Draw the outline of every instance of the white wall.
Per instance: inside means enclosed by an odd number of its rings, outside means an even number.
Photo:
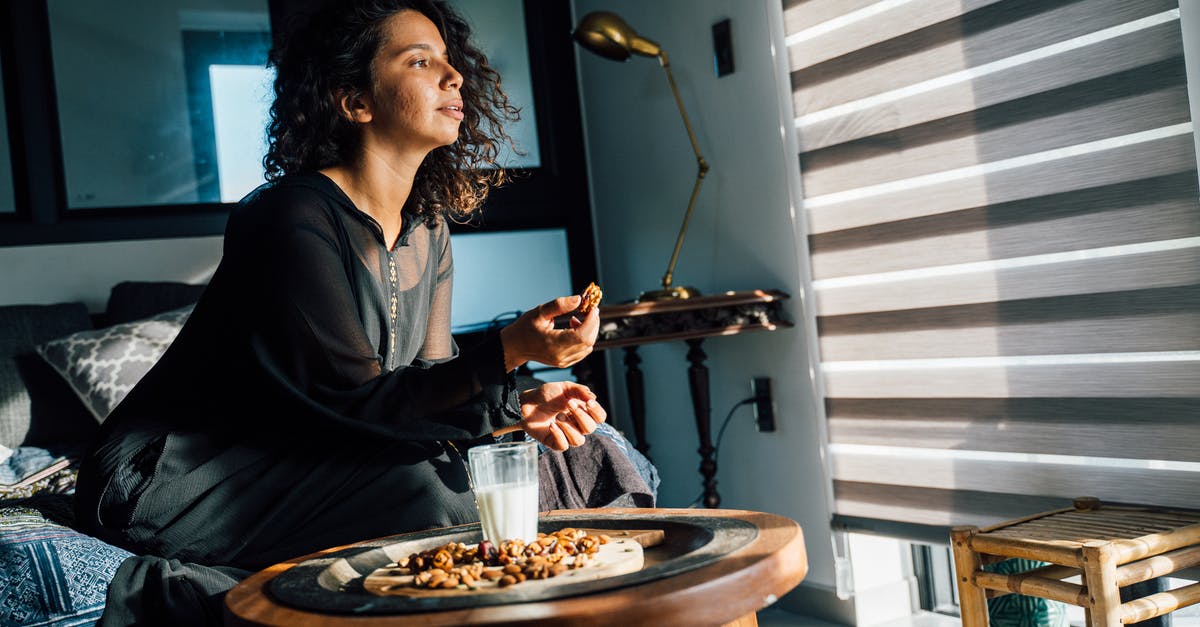
[[[804,324],[802,295],[807,275],[802,227],[794,222],[792,204],[799,172],[794,147],[787,146],[792,116],[788,98],[779,98],[779,82],[787,80],[772,54],[772,41],[783,41],[779,0],[700,0],[668,3],[631,0],[572,0],[576,18],[594,10],[613,10],[643,35],[660,43],[668,55],[704,155],[711,165],[675,273],[677,284],[690,284],[705,293],[775,287],[794,295],[787,308],[796,329],[706,340],[712,386],[713,435],[734,403],[748,396],[751,376],[770,376],[775,386],[778,432],[757,433],[750,408],[741,408],[727,430],[720,455],[718,480],[723,506],[780,513],[798,521],[805,530],[810,571],[805,584],[830,589],[834,584],[827,485],[821,445],[823,430],[818,395],[814,393],[809,325]],[[577,49],[602,284],[609,303],[637,296],[639,291],[655,288],[665,268],[695,174],[695,162],[663,72],[654,59],[637,57],[621,65]],[[681,343],[642,347],[651,454],[662,473],[661,506],[686,506],[700,493],[698,444],[686,380],[686,345]],[[711,25],[724,18],[731,18],[736,73],[717,79],[712,66]],[[609,354],[610,381],[617,399],[624,399],[622,354]],[[614,400],[618,425],[627,427],[627,406]]]
[[[194,284],[207,283],[221,258],[222,236],[207,237],[32,246],[0,247],[0,305],[35,304],[82,301],[94,312],[103,312],[112,286],[122,281],[180,281]]]

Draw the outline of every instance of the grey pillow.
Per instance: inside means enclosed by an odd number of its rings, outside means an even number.
[[[144,319],[95,330],[84,331],[38,345],[36,351],[60,373],[96,418],[101,423],[158,360],[176,337],[194,306],[190,305]]]

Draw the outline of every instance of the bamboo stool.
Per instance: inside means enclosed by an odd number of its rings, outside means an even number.
[[[986,598],[1014,593],[1055,600],[1084,607],[1089,627],[1108,627],[1145,620],[1200,602],[1200,582],[1174,590],[1156,593],[1124,603],[1120,599],[1119,588],[1166,575],[1200,564],[1200,511],[1172,510],[1147,506],[1103,505],[1095,497],[1076,498],[1073,508],[1047,512],[985,528],[954,527],[951,536],[964,627],[985,627],[989,624]],[[983,571],[981,566],[1015,557],[1049,562],[1049,565],[1023,573],[1008,575]],[[1082,574],[1081,585],[1061,581]]]

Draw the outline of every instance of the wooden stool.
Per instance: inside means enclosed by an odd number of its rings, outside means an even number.
[[[1120,599],[1119,588],[1166,575],[1200,564],[1200,511],[1173,510],[1146,506],[1103,505],[1094,497],[1075,499],[1074,508],[1051,511],[981,529],[974,527],[955,527],[951,535],[964,627],[987,627],[988,621],[987,597],[1015,593],[1065,602],[1085,608],[1088,626],[1107,627],[1149,619],[1200,602],[1200,582],[1174,590],[1156,593],[1124,603]],[[1043,561],[1051,564],[1025,573],[1007,575],[982,571],[981,566],[1015,557]],[[1082,574],[1082,586],[1061,581]]]

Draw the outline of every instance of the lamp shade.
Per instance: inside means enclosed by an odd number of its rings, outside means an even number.
[[[660,55],[660,46],[655,42],[640,36],[618,15],[605,11],[590,12],[582,18],[573,34],[574,39],[584,48],[596,54],[609,59],[619,61],[627,60],[631,54],[653,57]]]

